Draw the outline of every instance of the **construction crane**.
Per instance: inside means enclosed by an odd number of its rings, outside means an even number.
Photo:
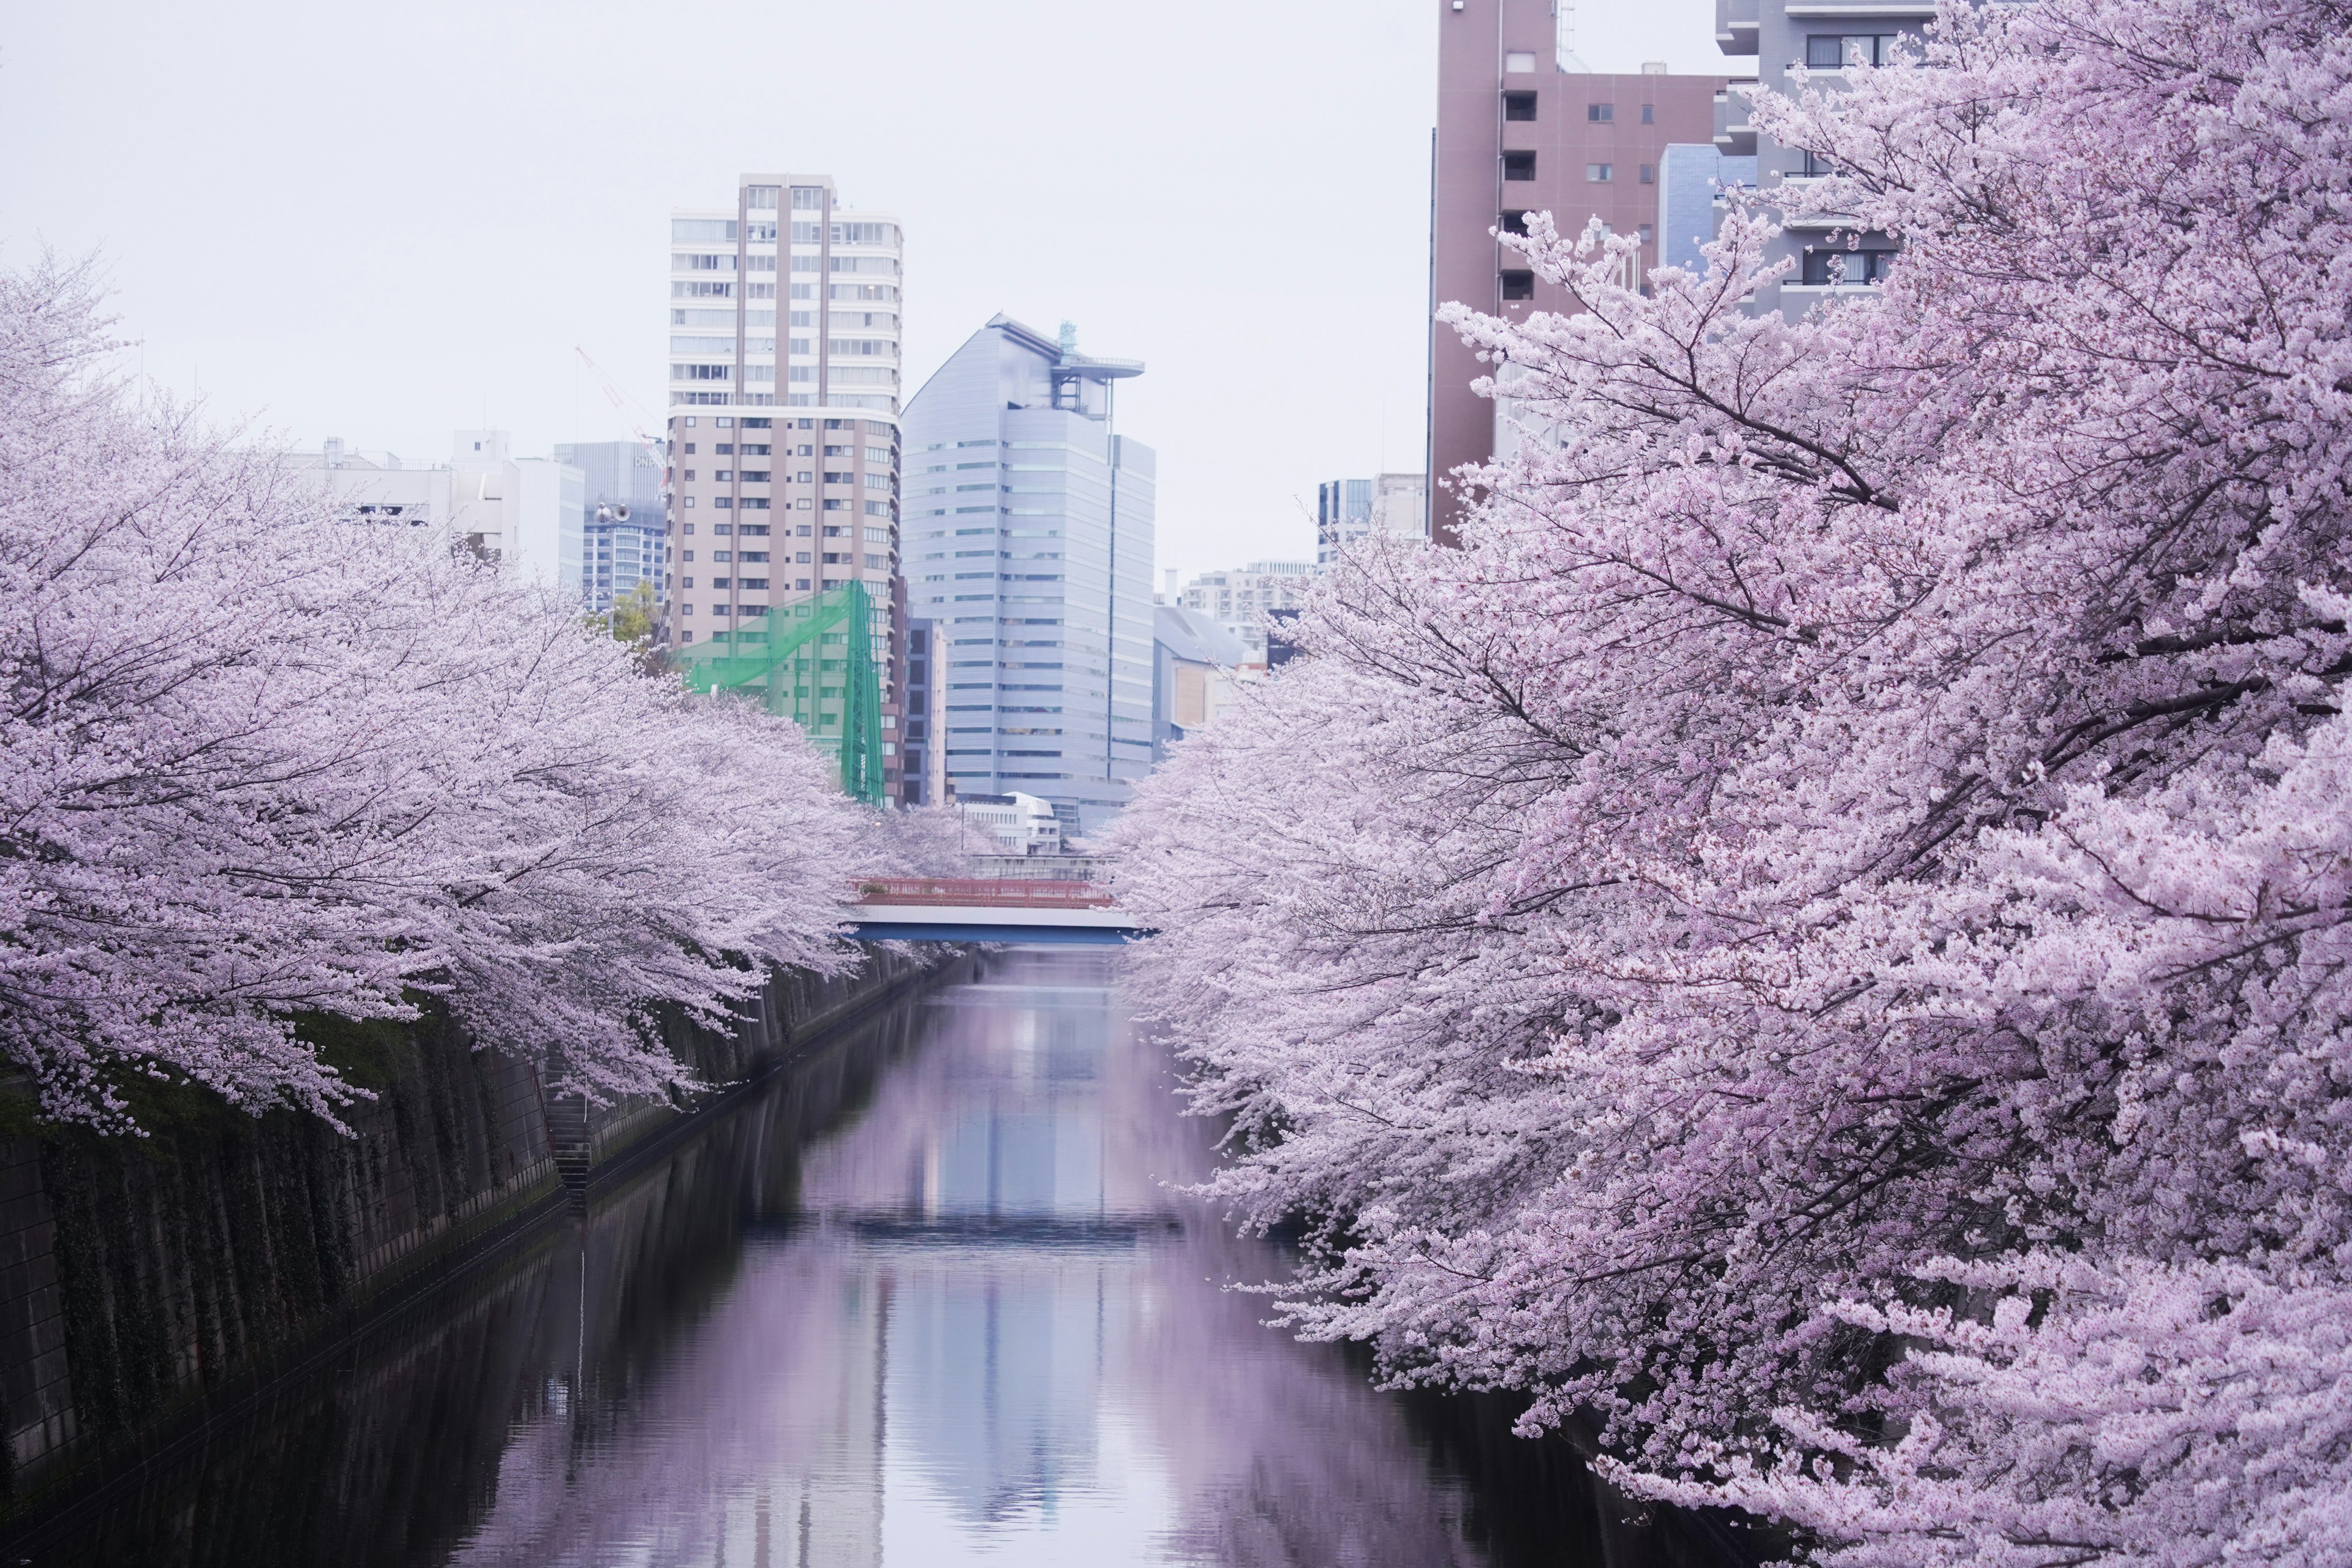
[[[658,468],[667,469],[666,450],[663,443],[648,433],[638,416],[652,416],[627,396],[583,346],[575,345],[575,352],[597,381],[603,392]]]

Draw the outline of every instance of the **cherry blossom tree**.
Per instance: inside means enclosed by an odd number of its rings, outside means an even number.
[[[47,1114],[123,1128],[131,1075],[198,1083],[252,1110],[288,1102],[330,1118],[355,1094],[299,1034],[302,1014],[404,1019],[436,994],[482,1044],[538,1060],[550,1089],[599,1097],[654,1091],[682,1078],[649,1025],[662,1005],[712,1020],[756,987],[764,963],[836,969],[849,958],[833,934],[858,825],[796,730],[745,709],[689,700],[676,682],[640,674],[627,647],[583,626],[573,605],[409,531],[337,522],[266,453],[233,448],[185,410],[136,399],[102,372],[108,347],[85,271],[52,266],[0,279],[0,1047],[37,1079]]]
[[[1885,287],[1791,321],[1756,312],[1772,215],[1735,214],[1698,276],[1662,269],[1644,296],[1620,286],[1630,242],[1532,223],[1520,248],[1580,309],[1512,322],[1448,307],[1540,438],[1468,479],[1484,491],[1459,552],[1369,547],[1304,617],[1309,654],[1171,759],[1124,826],[1126,895],[1159,924],[1139,984],[1192,1060],[1198,1107],[1233,1118],[1235,1159],[1215,1187],[1249,1221],[1305,1217],[1311,1244],[1287,1312],[1306,1333],[1371,1341],[1392,1376],[1529,1390],[1531,1426],[1588,1412],[1641,1484],[1776,1510],[1819,1527],[1817,1551],[1990,1562],[2205,1561],[2313,1522],[2352,1488],[2352,1446],[2261,1435],[2301,1401],[2345,1401],[2344,1359],[2308,1326],[2352,1317],[2352,1048],[2344,978],[2352,806],[2338,689],[2352,667],[2345,489],[2352,417],[2352,6],[2300,0],[2053,0],[1945,13],[1916,65],[1852,72],[1846,90],[1758,102],[1759,128],[1843,172],[1773,193],[1786,221],[1902,240]],[[2134,1379],[2179,1393],[2178,1443],[2130,1451]],[[2199,1350],[2200,1323],[2237,1319],[2236,1363]]]
[[[867,858],[858,868],[861,872],[896,875],[953,877],[966,874],[968,868],[967,835],[957,811],[948,805],[908,806],[879,814],[874,818],[865,839]]]

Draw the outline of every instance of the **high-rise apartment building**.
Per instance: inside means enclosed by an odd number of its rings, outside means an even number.
[[[973,334],[910,399],[906,411],[905,569],[912,613],[930,620],[931,744],[943,757],[945,783],[956,796],[1027,793],[1052,802],[1069,827],[1088,832],[1122,807],[1152,758],[1152,626],[1150,576],[1153,563],[1156,462],[1153,450],[1112,427],[1117,382],[1142,373],[1140,363],[1082,355],[1066,322],[1056,340],[999,314]]]
[[[1844,69],[1856,62],[1876,65],[1890,62],[1905,37],[1916,37],[1937,11],[1931,0],[1842,0],[1836,5],[1790,0],[1716,0],[1717,42],[1726,56],[1754,57],[1755,68],[1728,85],[1790,92],[1790,69],[1802,64],[1811,83],[1834,90]],[[1771,255],[1792,258],[1796,264],[1787,279],[1760,290],[1755,308],[1797,318],[1832,292],[1874,288],[1899,249],[1899,242],[1881,233],[1853,234],[1828,219],[1801,218],[1788,222]],[[1758,184],[1767,198],[1783,184],[1822,178],[1829,171],[1817,158],[1759,136],[1740,92],[1727,90],[1719,96],[1713,145],[1727,157],[1749,156],[1756,162]]]
[[[905,596],[898,573],[902,234],[892,216],[843,208],[829,176],[747,173],[728,207],[673,209],[667,323],[669,336],[669,549],[676,552],[665,636],[678,645],[710,637],[788,600],[862,581],[877,605],[877,663],[890,673],[883,704],[887,794],[898,799],[898,688],[904,676]]]
[[[1433,193],[1432,306],[1455,300],[1499,316],[1571,309],[1566,291],[1538,281],[1522,258],[1501,247],[1491,231],[1522,227],[1528,213],[1549,211],[1561,232],[1574,236],[1597,216],[1617,235],[1641,234],[1643,242],[1633,282],[1656,264],[1657,174],[1668,142],[1707,142],[1714,130],[1716,96],[1726,78],[1667,75],[1660,66],[1632,76],[1585,71],[1567,38],[1568,0],[1439,0],[1440,62]],[[1455,466],[1486,460],[1496,451],[1496,406],[1468,389],[1487,370],[1453,331],[1432,321],[1429,429],[1432,532],[1442,542],[1454,538],[1466,498],[1446,482]]]
[[[1426,478],[1422,474],[1383,473],[1374,479],[1333,480],[1318,484],[1317,569],[1328,569],[1346,547],[1369,535],[1380,534],[1408,538],[1426,538]]]
[[[664,555],[667,533],[661,494],[662,466],[646,443],[633,440],[557,445],[556,460],[580,469],[584,480],[582,588],[585,607],[593,614],[604,614],[643,584],[658,604],[668,596]]]

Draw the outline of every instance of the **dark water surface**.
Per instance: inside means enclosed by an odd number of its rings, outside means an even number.
[[[1511,1439],[1496,1403],[1380,1394],[1349,1354],[1264,1328],[1265,1300],[1223,1289],[1281,1273],[1274,1247],[1233,1237],[1194,1202],[1169,1189],[1210,1167],[1212,1130],[1178,1114],[1166,1058],[1129,1030],[1113,952],[1042,949],[992,956],[977,978],[932,988],[838,1039],[533,1250],[368,1337],[330,1374],[281,1393],[33,1561],[77,1563],[707,1565],[1025,1563],[1591,1564],[1639,1568],[1683,1556],[1597,1487],[1559,1444]]]

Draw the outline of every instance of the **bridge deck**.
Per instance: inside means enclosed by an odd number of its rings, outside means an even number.
[[[1115,906],[1110,889],[1101,883],[1009,879],[867,878],[858,882],[858,900],[845,911],[856,935],[874,940],[1006,942],[1031,941],[1117,942],[1150,933]]]

